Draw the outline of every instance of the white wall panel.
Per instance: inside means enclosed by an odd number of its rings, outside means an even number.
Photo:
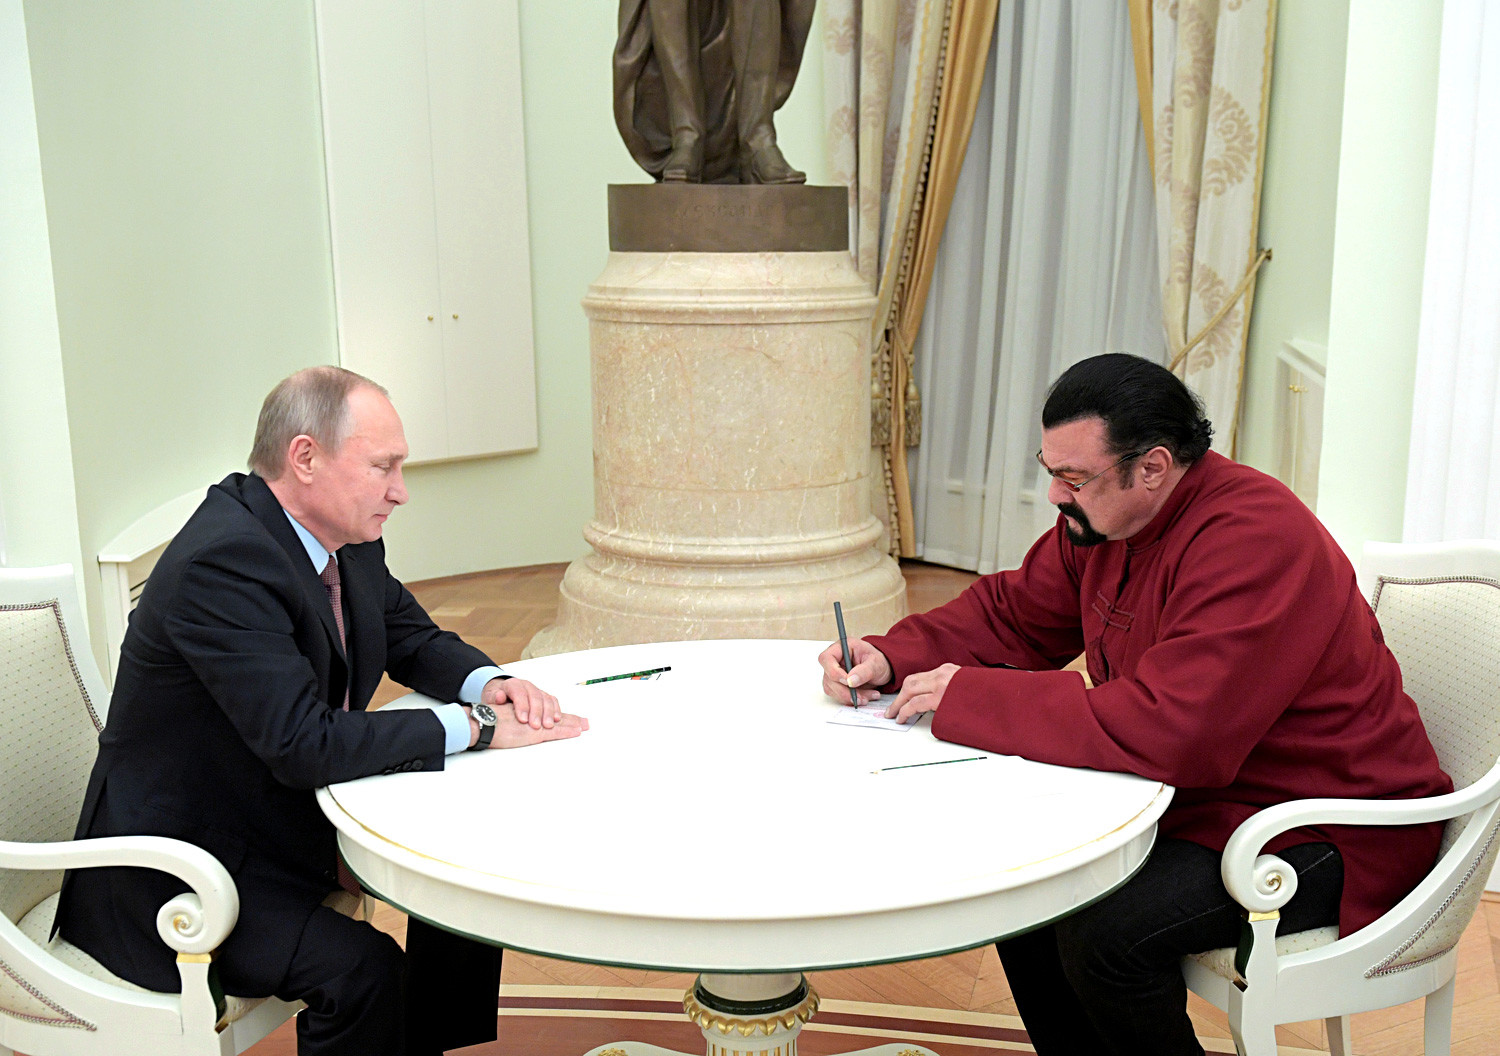
[[[317,0],[318,36],[341,363],[388,386],[405,423],[413,462],[460,458],[536,448],[536,414],[517,12],[514,0],[455,0],[426,6],[419,0]]]

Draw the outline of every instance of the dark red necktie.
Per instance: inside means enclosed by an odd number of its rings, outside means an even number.
[[[342,595],[341,580],[338,565],[334,556],[330,554],[327,564],[320,577],[326,589],[332,609],[341,644],[347,658],[347,647],[344,620],[342,610]],[[337,881],[343,889],[357,896],[362,893],[358,882],[339,854],[336,863]],[[349,694],[348,679],[346,679],[346,690],[343,703],[343,710],[347,712],[349,708]]]
[[[344,618],[342,610],[342,594],[341,581],[338,564],[335,557],[330,553],[327,564],[320,577],[328,595],[337,628],[341,646],[344,650],[346,659],[348,654]],[[349,684],[350,678],[346,678],[346,689],[342,706],[344,711],[349,711]],[[352,679],[352,669],[350,673]]]

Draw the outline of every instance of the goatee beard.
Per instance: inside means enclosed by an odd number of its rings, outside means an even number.
[[[1058,505],[1059,511],[1077,523],[1077,528],[1065,521],[1064,528],[1067,537],[1074,545],[1082,547],[1094,546],[1108,541],[1107,537],[1093,528],[1085,512],[1076,503],[1066,502]]]

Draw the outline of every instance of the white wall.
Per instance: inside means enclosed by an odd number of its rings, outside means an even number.
[[[0,507],[0,566],[30,566],[66,562],[81,566],[68,422],[63,394],[61,355],[27,42],[20,0],[0,0],[0,147],[0,324]]]
[[[1236,458],[1268,472],[1274,472],[1277,447],[1277,354],[1286,342],[1295,340],[1327,345],[1345,70],[1344,63],[1349,7],[1347,0],[1321,0],[1317,3],[1281,3],[1278,7],[1259,233],[1260,245],[1273,248],[1274,258],[1264,265],[1257,279],[1247,348],[1242,419]]]
[[[1262,207],[1261,244],[1275,251],[1258,281],[1247,354],[1241,460],[1273,472],[1277,437],[1276,356],[1284,343],[1296,340],[1326,347],[1328,359],[1317,513],[1356,562],[1365,540],[1400,540],[1430,176],[1441,5],[1424,0],[1328,0],[1279,6]]]
[[[25,2],[62,352],[62,370],[77,500],[77,534],[87,563],[126,525],[163,502],[243,467],[260,399],[276,380],[302,365],[333,361],[334,323],[310,0],[274,0],[253,4],[163,4],[147,0],[96,4],[81,0]],[[98,652],[103,641],[97,573],[88,575],[91,638]]]
[[[66,394],[80,548],[89,559],[127,524],[164,502],[244,467],[259,401],[277,380],[303,365],[335,361],[336,347],[312,0],[259,0],[254,4],[163,4],[156,0],[26,0],[25,7],[57,297],[63,381],[47,383],[54,404]],[[415,467],[408,478],[412,499],[387,528],[394,569],[408,580],[571,559],[586,551],[580,532],[592,513],[591,409],[587,328],[579,303],[607,254],[606,184],[644,181],[613,128],[610,65],[616,30],[614,6],[593,0],[520,0],[520,31],[540,446],[531,453]],[[816,181],[827,178],[822,122],[820,31],[816,27],[797,87],[777,122],[788,156]],[[93,638],[102,641],[95,576],[89,577]],[[495,413],[504,414],[504,393],[493,395]]]
[[[1317,513],[1348,552],[1357,555],[1366,540],[1401,541],[1434,132],[1441,5],[1425,0],[1361,0],[1350,7],[1328,333],[1328,369]]]

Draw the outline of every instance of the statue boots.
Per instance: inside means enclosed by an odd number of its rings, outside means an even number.
[[[741,0],[732,8],[730,25],[735,69],[735,95],[734,106],[739,145],[738,169],[741,184],[805,184],[806,174],[791,167],[777,145],[773,122],[780,57],[781,35],[780,0]]]
[[[806,174],[791,167],[777,145],[773,122],[775,77],[772,69],[743,71],[736,85],[736,107],[739,129],[739,175],[741,184],[800,184],[806,181]]]
[[[775,141],[771,140],[758,148],[742,147],[739,162],[741,184],[801,184],[806,182],[806,174],[793,168],[787,161]]]
[[[672,148],[664,164],[661,180],[668,183],[701,183],[704,160],[703,134],[700,130],[691,128],[673,129]]]

